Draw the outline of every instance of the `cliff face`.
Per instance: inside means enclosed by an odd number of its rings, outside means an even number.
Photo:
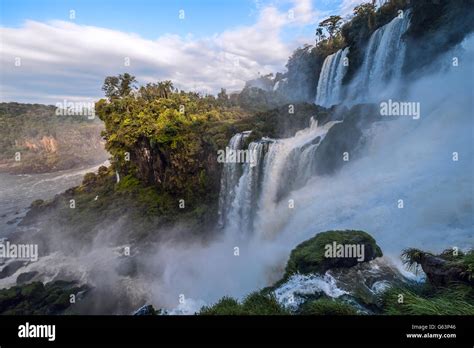
[[[462,0],[458,1],[442,0],[435,1],[427,0],[412,1],[404,0],[390,0],[376,10],[368,10],[360,11],[348,21],[342,25],[340,33],[337,39],[321,41],[314,46],[307,45],[296,50],[290,58],[287,65],[287,72],[283,74],[278,73],[274,81],[276,91],[285,96],[287,102],[314,102],[320,73],[326,57],[344,47],[349,47],[349,52],[347,56],[349,63],[342,83],[347,86],[356,75],[362,64],[370,37],[377,29],[385,25],[398,15],[400,11],[406,12],[411,10],[410,19],[410,26],[403,38],[406,42],[407,46],[403,72],[409,74],[419,71],[423,71],[435,58],[459,44],[465,37],[474,31],[474,0]]]
[[[192,157],[187,157],[188,151],[181,152],[179,149],[171,149],[165,146],[159,146],[147,137],[140,137],[135,146],[131,150],[130,160],[136,167],[137,175],[140,180],[147,185],[153,185],[166,191],[186,194],[191,192],[186,192],[189,186],[195,189],[202,188],[209,192],[217,193],[219,189],[220,166],[217,162],[217,147],[204,141],[199,134],[194,134],[193,139],[197,149],[192,155]]]
[[[474,0],[462,0],[456,1],[444,0],[440,0],[436,2],[424,0],[413,2],[411,7],[412,11],[411,24],[407,31],[407,54],[405,66],[406,73],[412,73],[419,71],[423,72],[425,67],[429,65],[438,56],[459,44],[465,37],[474,32]]]
[[[0,171],[12,173],[38,173],[51,172],[100,163],[107,159],[108,155],[104,148],[105,143],[100,134],[103,129],[103,123],[85,118],[56,116],[54,107],[50,106],[12,103],[0,103],[0,143],[2,150],[0,157]]]

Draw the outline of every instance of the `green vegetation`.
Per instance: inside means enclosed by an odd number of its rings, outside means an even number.
[[[127,74],[116,77],[106,77],[104,88],[109,99],[102,99],[96,103],[96,113],[104,121],[106,129],[103,134],[107,142],[105,147],[112,154],[114,167],[123,178],[117,189],[123,192],[134,192],[138,194],[141,202],[151,204],[150,213],[162,213],[166,211],[175,214],[189,211],[189,209],[179,209],[177,201],[183,199],[186,206],[198,212],[204,212],[204,206],[215,204],[218,193],[220,169],[217,159],[217,150],[224,148],[235,130],[234,123],[247,115],[244,110],[228,105],[224,90],[217,99],[213,96],[202,96],[196,93],[175,90],[170,80],[142,86],[138,89],[134,86],[135,78]]]
[[[299,313],[299,314],[304,315],[357,315],[358,313],[356,309],[352,306],[340,300],[328,298],[324,298],[316,300],[307,302],[303,304]]]
[[[45,285],[40,282],[34,282],[26,285],[16,286],[6,289],[0,289],[0,314],[5,315],[43,315],[62,314],[71,306],[70,299],[70,295],[73,294],[76,296],[81,292],[86,291],[87,287],[76,287],[73,282],[57,281]]]
[[[394,288],[390,289],[383,294],[383,313],[391,315],[474,315],[474,291],[472,287],[464,284],[452,284],[448,287],[440,288],[434,288],[423,285],[417,287],[407,288]]]
[[[469,283],[474,285],[474,251],[472,250],[465,253],[456,249],[450,249],[444,250],[441,254],[436,255],[413,248],[410,248],[403,251],[402,258],[408,269],[416,270],[419,264],[423,270],[427,275],[429,280],[434,284],[443,285],[459,281]]]
[[[273,292],[286,281],[289,275],[297,271],[303,273],[317,273],[342,266],[338,264],[323,265],[325,261],[323,252],[325,243],[363,243],[372,249],[372,257],[381,256],[382,252],[372,237],[363,231],[330,231],[321,233],[297,246],[291,253],[283,279],[272,286],[251,294],[241,303],[235,299],[228,297],[224,297],[212,306],[202,308],[199,314],[204,315],[266,315],[281,314],[304,315],[359,315],[366,311],[373,314],[392,315],[474,315],[474,288],[469,282],[454,282],[441,286],[430,281],[422,283],[417,283],[409,281],[394,283],[377,297],[377,301],[372,303],[367,308],[367,303],[359,295],[355,289],[350,292],[349,298],[331,298],[324,295],[316,299],[309,295],[295,311],[286,309],[277,301]],[[465,253],[454,253],[448,249],[438,256],[449,262],[451,268],[457,268],[460,264],[469,269],[472,265],[472,251]],[[406,261],[407,267],[412,268],[415,263],[420,262],[423,255],[432,255],[416,249],[409,249],[403,252],[402,259]],[[349,264],[342,267],[350,267]]]
[[[358,262],[356,258],[329,258],[325,257],[325,246],[334,244],[334,242],[340,245],[353,244],[364,245],[364,261],[369,261],[377,257],[382,256],[382,251],[373,238],[367,232],[347,230],[345,231],[330,231],[319,233],[312,238],[305,241],[292,250],[285,271],[284,280],[293,274],[298,272],[303,274],[314,273],[323,273],[332,268],[339,267],[350,267],[356,265]]]
[[[277,301],[273,295],[265,295],[259,292],[254,292],[247,296],[241,304],[237,300],[230,297],[224,297],[211,307],[203,307],[199,313],[201,315],[283,315],[290,314],[290,312],[283,308]]]

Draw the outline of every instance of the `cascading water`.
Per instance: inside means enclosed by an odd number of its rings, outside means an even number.
[[[411,12],[407,11],[394,19],[386,25],[379,28],[372,34],[366,49],[362,65],[349,88],[344,88],[342,81],[347,69],[344,58],[346,58],[350,48],[342,49],[333,54],[326,57],[319,77],[315,104],[327,107],[340,103],[345,100],[350,103],[370,101],[379,95],[381,91],[387,90],[387,84],[401,75],[405,57],[406,45],[402,37],[409,25]]]
[[[245,235],[252,231],[252,224],[256,209],[256,204],[259,193],[261,187],[264,158],[270,146],[272,141],[268,139],[262,139],[261,141],[255,142],[251,142],[248,147],[248,151],[252,154],[253,161],[241,164],[241,175],[234,189],[234,194],[229,206],[225,208],[226,214],[223,220],[228,233],[235,235]]]
[[[254,224],[254,234],[247,236],[249,243],[243,243],[229,233],[222,233],[219,239],[205,245],[167,243],[154,253],[155,259],[153,265],[163,267],[163,276],[155,279],[154,296],[171,308],[176,307],[176,300],[180,294],[185,294],[190,304],[189,298],[214,303],[224,295],[241,299],[253,291],[269,286],[280,279],[289,254],[296,245],[322,231],[349,229],[363,230],[373,235],[387,257],[398,261],[401,250],[412,247],[440,252],[447,246],[457,246],[464,249],[474,246],[472,230],[474,225],[472,180],[474,153],[472,142],[472,99],[467,91],[472,90],[472,80],[465,77],[472,75],[472,66],[466,63],[451,69],[441,69],[454,54],[469,62],[474,60],[474,36],[463,45],[463,53],[449,52],[439,60],[440,68],[434,73],[409,81],[405,84],[407,99],[420,101],[425,111],[420,119],[404,118],[375,123],[366,130],[370,137],[359,157],[351,160],[333,175],[313,176],[304,185],[289,192],[285,197],[278,199],[278,188],[286,184],[281,176],[283,164],[292,157],[291,152],[299,147],[305,152],[305,145],[313,139],[316,146],[318,127],[312,129],[306,139],[300,138],[304,131],[288,139],[279,139],[269,143],[263,161],[262,181]],[[336,297],[340,294],[331,279],[296,277],[276,289],[277,300],[286,305],[288,299],[299,299],[294,293],[324,292],[329,296]],[[460,151],[460,159],[453,162],[452,151]],[[398,209],[398,199],[404,199],[405,209]],[[294,199],[294,209],[289,209],[288,199]],[[302,173],[301,169],[294,167],[290,173]],[[235,253],[235,247],[239,248],[239,258]],[[303,166],[305,159],[297,161]]]
[[[309,127],[296,133],[293,137],[284,139],[274,140],[266,138],[249,144],[248,150],[254,154],[255,163],[226,163],[224,167],[223,176],[221,180],[220,206],[219,213],[221,227],[225,226],[227,233],[234,235],[240,235],[251,232],[257,228],[262,234],[267,235],[271,233],[265,222],[258,219],[259,213],[262,209],[270,209],[293,189],[300,187],[313,175],[315,165],[314,160],[314,153],[329,129],[336,122],[330,122],[319,128],[316,121],[312,118]],[[240,133],[231,138],[229,147],[239,149],[246,134]]]
[[[375,31],[372,35],[369,42],[363,64],[360,71],[357,81],[360,90],[370,95],[376,92],[380,85],[385,83],[400,76],[405,56],[406,45],[402,38],[409,25],[409,11],[401,17],[397,16],[391,22]]]
[[[227,157],[223,167],[223,171],[221,177],[221,182],[218,213],[218,226],[223,227],[225,224],[228,211],[235,196],[235,189],[241,175],[242,167],[240,163],[229,161],[228,162]],[[237,133],[230,139],[228,147],[230,150],[235,151],[241,150],[245,140],[250,134],[248,130],[247,132]]]
[[[316,99],[315,103],[319,105],[327,107],[341,102],[342,96],[342,80],[346,72],[348,64],[347,64],[346,58],[350,48],[347,47],[339,50],[325,58],[318,82]]]

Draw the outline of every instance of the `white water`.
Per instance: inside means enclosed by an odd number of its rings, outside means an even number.
[[[327,107],[340,103],[342,100],[342,80],[346,72],[348,66],[345,62],[349,51],[348,47],[339,50],[335,53],[325,58],[318,82],[316,98],[315,104]]]
[[[283,306],[292,310],[296,310],[305,300],[304,295],[312,295],[322,293],[333,298],[337,298],[347,293],[347,292],[337,287],[336,279],[327,273],[323,276],[313,274],[307,275],[296,274],[291,276],[288,280],[274,291],[274,294],[278,302],[282,304]]]
[[[141,282],[134,278],[132,286],[143,285],[142,293],[149,293],[156,307],[177,308],[170,313],[191,313],[204,303],[212,303],[223,296],[227,295],[241,298],[250,292],[271,284],[280,278],[289,253],[297,244],[321,231],[332,229],[363,229],[374,236],[386,255],[397,258],[402,248],[417,247],[437,252],[449,246],[457,246],[463,249],[474,246],[473,226],[473,188],[472,184],[474,152],[472,114],[472,101],[468,92],[473,90],[472,81],[465,76],[472,76],[472,66],[463,63],[458,69],[449,68],[435,76],[427,76],[416,82],[399,81],[407,90],[408,95],[422,104],[421,120],[403,119],[374,125],[366,132],[372,136],[364,157],[351,162],[334,176],[314,177],[311,169],[314,165],[312,151],[316,150],[319,143],[310,143],[318,136],[324,137],[328,130],[315,124],[287,139],[279,139],[269,145],[260,162],[263,167],[263,180],[255,180],[245,166],[224,168],[221,214],[227,218],[234,208],[240,221],[249,221],[248,189],[256,182],[261,182],[256,207],[249,210],[253,216],[253,234],[231,226],[242,226],[241,222],[229,219],[221,238],[207,245],[170,242],[162,244],[150,261],[152,268],[160,269],[160,273],[153,279]],[[330,287],[331,282],[309,277],[309,281],[298,278],[281,289],[280,301],[297,292],[322,290],[328,294],[338,294],[338,289]],[[63,263],[75,261],[77,267],[84,265],[107,271],[100,276],[109,276],[112,264],[102,265],[87,255],[88,264],[81,260],[69,258]],[[459,152],[460,160],[454,163],[451,158],[453,150]],[[399,197],[405,200],[405,209],[396,208]],[[474,55],[470,54],[460,60],[471,63]],[[289,208],[288,199],[294,199],[295,207]],[[178,302],[182,293],[187,300],[183,303]],[[93,253],[107,255],[98,249]],[[235,247],[239,248],[239,255],[235,254]],[[259,146],[260,142],[256,142],[251,146]],[[60,263],[56,261],[49,268]]]
[[[402,37],[409,25],[410,12],[403,14],[402,18],[397,16],[388,24],[378,29],[372,34],[367,47],[363,63],[350,90],[357,90],[357,95],[358,99],[363,100],[371,99],[387,89],[387,83],[398,79],[401,75],[403,65],[405,57],[406,45]]]
[[[290,252],[296,245],[322,231],[334,229],[362,229],[374,236],[386,256],[399,265],[399,255],[403,248],[416,247],[435,252],[454,246],[465,249],[474,247],[474,195],[472,181],[474,176],[473,105],[469,91],[473,90],[472,80],[465,78],[473,73],[472,64],[464,64],[452,68],[451,59],[454,53],[462,62],[472,62],[474,58],[474,38],[464,41],[465,52],[451,52],[437,62],[442,68],[435,74],[412,81],[396,81],[405,88],[406,97],[421,103],[421,119],[403,118],[374,124],[366,130],[368,142],[361,158],[352,160],[337,173],[330,176],[311,176],[305,183],[288,188],[283,173],[289,172],[292,179],[300,177],[308,165],[308,157],[300,155],[297,166],[286,169],[294,155],[290,155],[294,149],[301,148],[322,129],[313,126],[288,139],[278,139],[270,147],[264,159],[264,178],[257,209],[254,213],[254,232],[244,240],[231,233],[222,233],[222,238],[206,246],[165,244],[157,252],[156,265],[166,265],[163,276],[156,282],[153,297],[166,306],[176,307],[179,294],[211,303],[226,295],[241,298],[251,292],[273,283],[279,279]],[[459,161],[451,160],[454,151],[459,152]],[[399,209],[397,205],[399,199],[404,199],[404,209]],[[287,202],[293,198],[295,206],[292,210]],[[234,253],[237,246],[239,254]]]
[[[403,36],[409,25],[410,17],[410,12],[406,11],[401,17],[397,16],[392,21],[376,30],[371,36],[366,48],[362,65],[351,83],[347,86],[342,85],[342,80],[347,70],[343,63],[344,59],[348,55],[349,48],[342,49],[333,54],[326,57],[319,77],[315,104],[327,107],[343,102],[351,104],[376,100],[386,95],[391,95],[393,91],[390,82],[398,80],[401,75],[405,57],[406,47]]]
[[[240,235],[246,236],[256,230],[263,235],[270,236],[275,226],[269,226],[265,221],[255,220],[258,211],[272,209],[280,200],[285,192],[302,185],[311,177],[314,166],[314,153],[327,132],[336,122],[329,122],[322,127],[318,127],[315,120],[311,119],[310,126],[306,129],[297,132],[294,137],[276,140],[264,139],[258,142],[249,143],[249,151],[255,151],[256,157],[256,164],[225,163],[222,176],[219,214],[221,227],[225,227],[225,233],[233,236]],[[229,148],[241,149],[242,141],[249,133],[237,133],[229,142]]]
[[[223,168],[221,179],[221,184],[219,200],[219,206],[218,213],[219,219],[218,223],[220,227],[223,227],[226,223],[228,212],[235,197],[237,184],[242,171],[241,164],[239,163],[225,162]],[[228,147],[233,150],[241,150],[245,139],[249,136],[250,132],[245,132],[241,133],[238,133],[233,136],[230,141]]]

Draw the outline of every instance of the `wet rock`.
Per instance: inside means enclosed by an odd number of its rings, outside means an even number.
[[[27,263],[24,261],[14,260],[5,265],[1,271],[0,272],[0,279],[2,279],[8,277],[12,275],[19,269],[25,265]]]
[[[157,315],[157,312],[152,305],[144,305],[134,312],[133,315],[139,316],[148,315]]]
[[[412,266],[416,264],[420,265],[423,271],[426,275],[430,283],[435,286],[444,286],[454,282],[463,282],[474,286],[474,252],[472,250],[465,254],[459,251],[447,250],[440,254],[436,255],[416,249],[412,248],[404,251],[402,256],[405,262],[408,266]]]
[[[35,271],[31,271],[33,272],[26,272],[19,275],[16,280],[16,283],[19,285],[29,282],[32,279],[39,273]]]

